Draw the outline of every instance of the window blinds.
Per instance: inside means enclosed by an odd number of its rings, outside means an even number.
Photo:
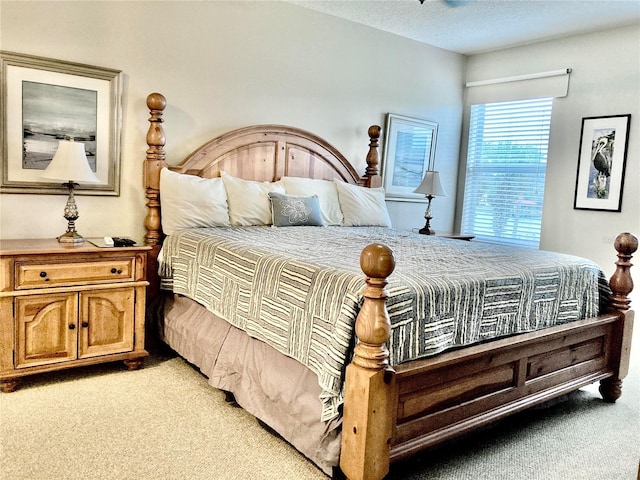
[[[495,242],[526,246],[537,248],[539,244],[552,102],[552,97],[531,100],[473,105],[471,111],[463,210],[461,227],[463,232],[473,234],[479,239]]]

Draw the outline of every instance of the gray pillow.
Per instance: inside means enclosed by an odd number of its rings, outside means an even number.
[[[272,209],[272,221],[273,225],[278,227],[295,226],[324,226],[321,211],[318,195],[304,197],[288,195],[275,192],[269,192],[268,194]]]

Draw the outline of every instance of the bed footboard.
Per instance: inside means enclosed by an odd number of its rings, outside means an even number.
[[[601,316],[478,345],[399,365],[394,371],[389,365],[386,347],[390,329],[385,303],[386,278],[393,270],[393,253],[383,245],[369,246],[362,254],[361,265],[367,278],[362,309],[356,320],[356,333],[359,339],[352,363],[347,367],[341,458],[341,468],[349,480],[379,480],[388,473],[390,462],[396,461],[524,409],[598,381],[604,401],[613,402],[620,396],[622,381],[628,371],[633,320],[628,296],[633,287],[629,263],[638,246],[637,237],[624,232],[614,240],[618,258],[616,270],[610,281],[610,311]]]
[[[421,450],[468,432],[511,414],[598,381],[618,377],[619,330],[622,324],[631,327],[632,315],[628,313],[621,318],[617,313],[547,329],[543,333],[537,332],[437,356],[431,359],[398,367],[396,380],[398,385],[397,426],[393,437],[390,458],[394,461],[405,458]]]

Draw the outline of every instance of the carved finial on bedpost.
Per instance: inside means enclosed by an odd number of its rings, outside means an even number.
[[[147,98],[147,105],[150,111],[149,125],[146,140],[149,147],[146,152],[146,159],[144,167],[144,180],[148,211],[144,222],[146,230],[145,245],[159,245],[161,238],[160,204],[159,197],[160,170],[166,165],[164,148],[165,142],[165,134],[162,125],[163,121],[162,116],[167,103],[164,96],[158,93],[151,93]]]
[[[395,267],[395,260],[392,252],[388,247],[378,244],[373,244],[366,247],[361,253],[360,262],[361,267],[366,276],[366,285],[362,291],[364,302],[356,320],[355,330],[359,341],[355,348],[353,362],[361,367],[371,369],[379,369],[386,368],[389,364],[389,354],[386,344],[390,335],[390,322],[386,307],[386,299],[388,294],[384,287],[387,285],[387,278],[393,271]]]
[[[609,282],[612,292],[609,298],[609,310],[614,313],[619,311],[620,317],[612,332],[612,339],[611,358],[613,375],[601,381],[599,390],[604,400],[611,403],[615,402],[621,395],[622,381],[628,373],[630,357],[631,341],[633,326],[633,312],[629,311],[630,303],[628,296],[634,287],[630,271],[632,265],[630,261],[638,246],[638,239],[630,233],[621,233],[616,237],[614,245],[618,253],[618,260],[616,264],[616,269]]]
[[[374,125],[369,127],[368,131],[369,139],[370,137],[369,151],[366,158],[367,167],[365,173],[365,186],[373,188],[382,186],[382,180],[379,171],[379,167],[378,142],[381,130],[381,126]]]
[[[631,265],[630,261],[638,246],[638,239],[632,233],[620,233],[615,240],[614,245],[618,253],[618,260],[616,263],[616,269],[609,282],[612,292],[610,299],[610,308],[613,310],[627,311],[630,307],[630,300],[628,296],[633,289],[633,281],[630,272]]]
[[[390,335],[390,323],[385,303],[388,295],[385,289],[387,278],[395,269],[395,261],[392,251],[384,245],[375,244],[365,247],[360,258],[360,265],[366,276],[366,285],[362,291],[364,302],[356,320],[356,332],[358,339],[352,363],[348,365],[346,372],[341,455],[340,465],[348,480],[380,480],[389,472],[390,449],[396,398],[395,373],[389,365],[389,352],[386,345]]]

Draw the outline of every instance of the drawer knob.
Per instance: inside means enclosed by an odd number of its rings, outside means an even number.
[[[89,326],[89,322],[85,321],[83,323],[82,321],[82,326],[83,328],[87,328]]]
[[[117,269],[115,267],[111,269],[111,273],[113,274],[117,273]]]
[[[70,330],[74,330],[76,326],[74,325],[76,324],[69,324],[69,328]]]
[[[43,278],[44,278],[48,275],[47,274],[45,271],[41,271],[40,273],[40,277]]]

